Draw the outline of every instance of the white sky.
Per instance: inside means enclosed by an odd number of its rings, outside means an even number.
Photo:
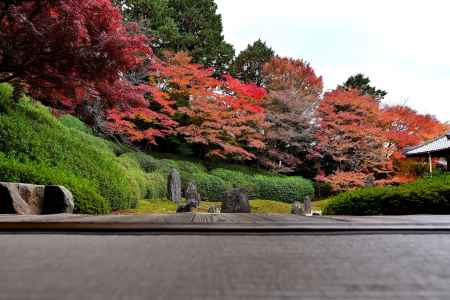
[[[433,114],[443,121],[450,121],[450,1],[446,0],[251,0],[215,0],[223,17],[225,37],[239,51],[258,38],[266,41],[279,55],[305,59],[311,63],[318,75],[323,75],[326,89],[331,89],[342,83],[351,75],[363,73],[370,78],[375,86],[388,91],[386,103],[405,103],[422,113]]]

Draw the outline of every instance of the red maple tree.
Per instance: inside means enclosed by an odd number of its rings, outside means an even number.
[[[111,119],[115,122],[115,130],[132,136],[134,140],[141,140],[145,139],[155,143],[157,138],[176,134],[189,144],[202,145],[206,156],[236,159],[251,159],[255,157],[254,150],[263,148],[264,111],[259,104],[266,95],[265,90],[252,84],[243,84],[227,74],[222,81],[213,77],[213,70],[204,68],[200,65],[191,63],[191,59],[188,54],[182,52],[174,54],[167,52],[165,61],[158,65],[150,74],[151,98],[150,106],[153,111],[158,111],[158,115],[153,115],[149,118],[144,118],[140,114],[136,120],[127,110],[119,114],[113,110]]]
[[[369,96],[363,96],[356,90],[346,90],[338,88],[339,89],[326,93],[317,111],[317,116],[319,123],[319,127],[316,136],[318,143],[316,149],[322,158],[326,156],[331,158],[333,163],[336,167],[331,171],[350,172],[354,172],[375,175],[377,178],[385,176],[392,168],[388,159],[385,154],[385,145],[386,139],[382,121],[382,113],[378,101]]]
[[[389,157],[393,156],[395,158],[403,158],[402,152],[409,146],[414,146],[444,134],[449,129],[448,125],[442,123],[433,116],[420,114],[416,111],[404,105],[397,105],[395,106],[388,106],[383,109],[383,117],[386,128],[386,136],[389,141],[388,150]]]
[[[79,1],[75,0],[43,1],[44,0],[2,1],[0,5],[0,82],[10,82],[19,87],[26,88],[31,95],[47,105],[68,111],[76,111],[82,105],[99,98],[105,99],[105,107],[115,102],[126,103],[131,106],[142,106],[146,101],[143,94],[148,90],[144,87],[135,87],[123,79],[124,74],[152,57],[152,52],[146,43],[146,38],[138,33],[137,27],[132,24],[125,26],[120,11],[112,5],[110,0]]]

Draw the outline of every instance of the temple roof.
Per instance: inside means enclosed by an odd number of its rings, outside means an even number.
[[[407,156],[417,156],[430,153],[443,152],[450,152],[450,132],[440,137],[417,146],[407,149],[404,154]]]

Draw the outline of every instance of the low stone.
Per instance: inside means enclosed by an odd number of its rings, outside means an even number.
[[[250,213],[251,209],[247,194],[246,193],[243,189],[233,189],[225,194],[224,200],[222,204],[222,207],[221,212],[224,213]]]
[[[191,213],[194,207],[194,203],[188,203],[184,205],[182,205],[178,207],[176,212],[179,213]]]
[[[170,173],[168,177],[168,188],[167,186],[168,192],[168,196],[170,200],[178,204],[181,202],[182,191],[181,182],[181,177],[179,173],[176,169],[173,169]]]
[[[303,210],[302,205],[299,201],[295,201],[292,206],[291,213],[295,215],[304,215],[304,211]]]
[[[187,190],[186,188],[185,196],[187,200],[187,203],[192,203],[193,207],[197,208],[200,207],[201,198],[200,195],[197,190],[197,186],[195,182],[190,182],[188,185]]]
[[[305,214],[310,215],[312,210],[312,208],[311,197],[307,196],[306,196],[304,200],[304,210]]]
[[[70,191],[65,188],[61,186],[45,186],[44,191],[44,199],[43,203],[42,214],[54,214],[69,213],[67,214],[73,213],[74,203],[73,196]]]
[[[19,192],[19,184],[13,183],[0,183],[0,214],[10,214],[29,215],[33,212],[30,207],[27,203],[21,196]]]
[[[208,208],[208,213],[213,214],[220,214],[221,212],[221,207],[216,206],[212,206]]]

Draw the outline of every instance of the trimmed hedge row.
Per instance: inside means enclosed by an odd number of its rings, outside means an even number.
[[[324,214],[331,215],[398,215],[421,214],[450,214],[450,175],[444,175],[438,177],[418,180],[417,182],[396,187],[392,186],[388,187],[368,188],[357,190],[351,192],[343,193],[331,198],[329,203],[324,210]]]
[[[243,188],[248,191],[250,199],[261,199],[274,200],[291,203],[295,201],[302,201],[306,197],[312,197],[314,194],[314,189],[312,184],[310,181],[300,177],[291,177],[274,175],[270,176],[266,175],[252,175],[239,171],[220,169],[216,169],[211,172],[211,174],[223,179],[224,181],[229,183],[232,187],[239,188]]]

